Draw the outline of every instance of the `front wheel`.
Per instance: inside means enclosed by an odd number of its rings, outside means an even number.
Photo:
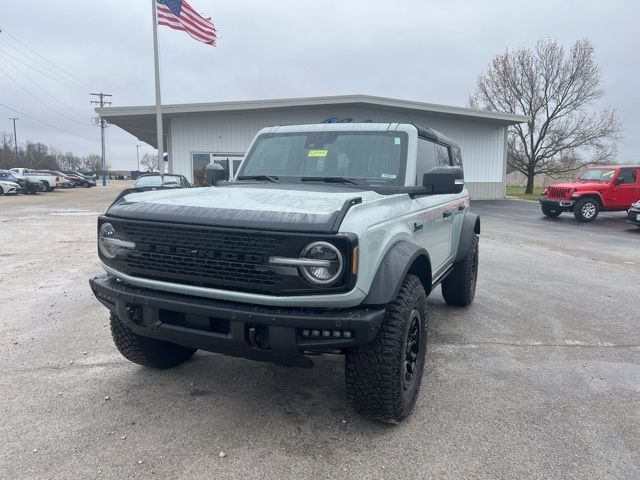
[[[591,222],[595,220],[598,215],[600,206],[598,201],[592,198],[586,197],[588,198],[583,198],[577,201],[574,206],[574,216],[578,221],[583,222]]]
[[[122,322],[116,314],[111,313],[110,322],[112,336],[115,344],[120,353],[127,359],[132,362],[144,366],[162,369],[166,369],[174,367],[188,360],[196,351],[196,349],[185,347],[175,344],[138,335]]]
[[[347,395],[356,411],[371,419],[392,423],[397,423],[409,415],[415,404],[423,374],[427,341],[427,296],[419,278],[409,274],[404,281],[395,300],[386,307],[386,315],[378,330],[376,337],[371,343],[353,349],[347,352],[345,358],[345,375]]]
[[[550,207],[546,205],[542,205],[541,208],[543,214],[547,217],[551,218],[555,218],[559,216],[562,212],[563,211],[558,208]]]

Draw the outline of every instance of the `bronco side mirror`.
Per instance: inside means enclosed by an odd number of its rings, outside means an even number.
[[[227,175],[226,171],[223,166],[217,163],[209,163],[205,168],[205,173],[206,183],[209,185],[216,186],[219,181],[227,180]]]
[[[428,189],[429,189],[432,194],[451,194],[463,192],[464,184],[464,176],[462,167],[456,166],[438,166],[423,174],[423,186]]]

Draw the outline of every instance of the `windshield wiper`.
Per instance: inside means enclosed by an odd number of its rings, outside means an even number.
[[[312,181],[319,181],[327,183],[340,183],[347,184],[360,185],[358,183],[350,179],[342,177],[301,177],[301,182]]]
[[[279,182],[278,177],[276,177],[268,175],[247,175],[245,176],[241,176],[237,177],[237,180],[265,180],[273,183],[277,183]]]

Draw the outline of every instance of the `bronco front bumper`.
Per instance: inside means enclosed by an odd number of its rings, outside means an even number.
[[[186,346],[234,356],[289,365],[311,366],[311,360],[303,355],[308,351],[334,351],[369,343],[374,339],[385,314],[384,309],[358,307],[345,309],[271,307],[216,300],[133,287],[108,274],[90,279],[90,285],[96,298],[137,334]]]

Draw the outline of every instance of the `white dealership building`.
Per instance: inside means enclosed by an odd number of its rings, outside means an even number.
[[[165,143],[163,147],[169,158],[169,172],[185,175],[192,182],[209,162],[216,161],[235,170],[257,131],[267,126],[335,122],[386,122],[415,123],[437,130],[460,145],[462,151],[466,183],[473,199],[489,199],[502,198],[505,192],[507,151],[506,146],[507,126],[527,121],[527,117],[511,114],[362,95],[228,102],[162,105]],[[150,145],[156,148],[155,106],[128,106],[96,109],[99,115]]]

